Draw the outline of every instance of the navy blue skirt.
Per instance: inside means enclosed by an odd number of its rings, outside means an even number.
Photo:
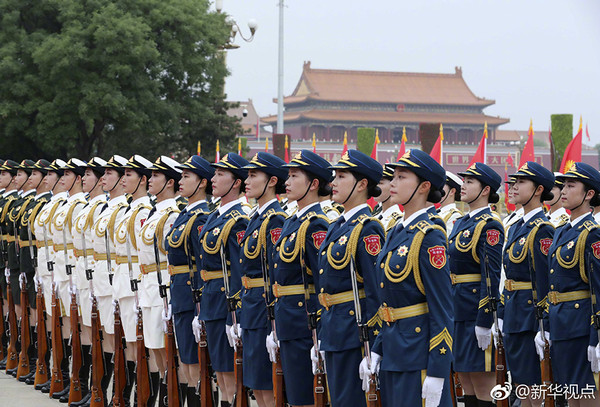
[[[425,402],[422,398],[422,385],[426,375],[426,370],[418,371],[400,372],[380,370],[379,377],[382,402],[382,407],[415,407],[424,406]],[[439,407],[453,407],[450,390],[449,375],[445,380]]]
[[[528,385],[541,384],[541,370],[539,357],[536,351],[534,339],[536,334],[535,332],[528,331],[517,333],[507,333],[503,335],[507,364],[511,373],[512,379],[515,383]]]
[[[348,350],[336,352],[325,352],[325,358],[327,374],[327,382],[329,391],[330,401],[332,406],[353,406],[357,407],[366,406],[366,396],[362,389],[362,382],[359,376],[359,366],[363,356],[362,347]]]
[[[192,321],[194,317],[194,311],[186,311],[179,313],[173,314],[176,338],[180,361],[185,364],[199,364],[198,355],[198,347],[192,329]]]
[[[280,341],[280,354],[287,398],[288,403],[292,405],[309,405],[314,404],[313,385],[314,376],[312,372],[312,365],[310,357],[310,350],[313,345],[312,339],[309,337],[286,341]]]
[[[206,321],[205,324],[207,336],[208,349],[212,367],[215,372],[234,372],[234,350],[229,344],[225,331],[226,319],[221,319],[219,320]]]
[[[454,362],[454,368],[456,372],[488,372],[495,371],[495,362],[493,340],[487,350],[484,351],[479,348],[475,333],[475,321],[460,321],[454,323],[454,346],[453,350]]]
[[[255,390],[273,390],[272,369],[272,365],[266,347],[266,337],[271,332],[270,328],[261,328],[259,329],[243,329],[242,333],[243,353],[243,381],[245,386]]]
[[[552,341],[552,354],[561,356],[552,358],[552,367],[554,378],[554,382],[564,385],[576,385],[580,394],[585,387],[596,389],[595,382],[590,363],[587,358],[587,349],[590,339],[589,335],[567,340],[558,340]]]

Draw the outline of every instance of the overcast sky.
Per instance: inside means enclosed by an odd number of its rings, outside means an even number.
[[[592,144],[600,143],[600,0],[422,0],[400,1],[314,0],[286,0],[284,38],[284,96],[292,93],[300,77],[304,61],[311,60],[313,68],[413,72],[454,73],[454,66],[462,66],[464,79],[475,95],[495,100],[497,104],[485,110],[486,114],[510,118],[510,122],[500,129],[527,129],[531,117],[535,130],[547,131],[552,113],[573,113],[576,132],[580,114],[588,125]],[[224,0],[223,10],[236,20],[247,36],[247,22],[253,18],[260,24],[254,41],[246,44],[238,37],[235,42],[242,47],[228,52],[227,61],[231,74],[225,85],[229,100],[245,100],[252,98],[260,116],[276,113],[276,104],[272,101],[277,95],[278,15],[278,0]]]

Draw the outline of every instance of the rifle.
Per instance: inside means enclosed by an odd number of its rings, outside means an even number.
[[[248,389],[243,384],[243,345],[241,339],[236,342],[234,357],[234,372],[236,383],[236,388],[232,404],[236,407],[249,407],[249,398]],[[220,254],[222,266],[224,285],[228,311],[231,313],[232,319],[232,325],[233,329],[237,330],[237,320],[235,311],[237,306],[237,299],[230,294],[229,277],[224,249],[224,243],[222,243],[220,247]]]
[[[506,367],[506,360],[502,333],[498,328],[498,342],[496,346],[496,384],[503,386],[508,381]],[[498,327],[497,306],[497,299],[492,295],[491,286],[491,282],[489,270],[489,259],[486,251],[484,255],[484,265],[487,289],[489,300],[489,308],[492,312],[495,325]],[[496,407],[509,407],[508,398],[500,400],[496,400]]]
[[[170,318],[165,322],[166,328],[165,341],[167,357],[167,371],[165,376],[167,381],[167,399],[168,403],[165,403],[170,407],[181,407],[181,396],[179,392],[178,369],[178,359],[174,333],[173,320],[169,311],[167,296],[167,287],[163,284],[162,280],[158,242],[155,234],[154,239],[154,246],[155,260],[157,272],[157,277],[159,288],[159,296],[163,299],[164,313]]]
[[[5,315],[3,305],[4,307],[4,301],[3,297],[2,290],[0,290],[0,340],[5,333]],[[4,253],[4,238],[2,230],[0,225],[0,260],[2,265],[5,265],[6,263],[4,259],[5,258]],[[6,356],[4,353],[4,347],[0,343],[0,358],[4,359]]]
[[[271,324],[274,340],[277,344],[276,324],[275,319],[273,299],[271,295],[271,291],[270,276],[266,254],[266,248],[261,246],[261,266],[264,283],[264,295],[266,306],[267,316]],[[272,366],[273,388],[275,402],[274,407],[285,407],[286,403],[285,389],[283,371],[281,362],[279,349],[277,349],[275,357],[276,359]]]
[[[17,334],[18,329],[16,317],[14,300],[11,291],[10,278],[6,276],[7,288],[7,299],[6,297],[8,308],[8,325],[9,341],[7,349],[6,364],[6,370],[11,370],[18,366],[18,356],[16,348]],[[8,268],[8,244],[0,227],[0,231],[2,242],[2,248],[5,272],[10,272]],[[4,320],[2,322],[4,325]]]
[[[20,293],[22,314],[21,319],[21,351],[19,357],[19,362],[17,372],[17,379],[28,374],[29,374],[29,359],[28,350],[31,344],[30,325],[30,320],[29,299],[27,291],[27,278],[25,273],[19,263],[19,269],[21,270],[20,277],[21,291]],[[18,243],[18,232],[16,223],[13,223],[15,232],[15,250],[17,254],[17,259],[21,259],[18,254],[20,249]]]
[[[67,220],[65,216],[65,221],[63,225],[62,233],[63,239],[63,251],[65,262],[66,273],[69,277],[69,282],[71,294],[70,314],[71,336],[72,362],[69,395],[69,403],[80,401],[82,398],[81,384],[79,374],[82,364],[82,350],[78,312],[77,298],[72,277],[73,266],[68,263],[67,241],[66,236]]]
[[[143,321],[142,310],[139,304],[138,289],[138,279],[133,277],[133,269],[131,253],[128,236],[126,243],[128,267],[131,289],[135,296],[135,302],[137,311],[136,334],[136,384],[137,407],[146,407],[151,391],[150,385],[149,360],[148,350],[145,347],[143,331]]]
[[[105,373],[105,368],[102,345],[101,324],[97,299],[94,293],[93,278],[93,270],[88,268],[87,257],[87,252],[85,236],[85,228],[82,228],[82,242],[84,265],[87,279],[90,287],[91,307],[91,352],[92,358],[91,377],[90,390],[91,394],[90,403],[90,407],[104,407],[104,403],[105,399],[102,391],[101,384],[102,377]],[[93,216],[93,213],[90,213],[86,216]]]
[[[368,325],[362,322],[362,308],[360,303],[360,299],[356,273],[354,256],[352,254],[350,264],[350,271],[353,294],[353,299],[355,310],[355,317],[359,331],[359,338],[363,346],[364,352],[369,367],[371,363],[371,357],[369,339]],[[367,399],[367,405],[370,407],[381,407],[381,400],[377,384],[378,382],[377,377],[374,373],[369,380],[369,389],[366,393]]]
[[[48,367],[46,363],[46,355],[48,351],[48,342],[46,326],[46,319],[45,304],[42,285],[39,283],[37,288],[36,301],[37,325],[37,344],[38,356],[36,364],[36,371],[34,381],[34,386],[48,382]],[[35,275],[38,275],[38,260],[34,253],[32,243],[31,218],[28,221],[28,236],[31,260]]]
[[[527,256],[532,286],[532,299],[536,318],[539,324],[539,328],[542,338],[544,338],[544,345],[543,358],[540,362],[541,368],[541,372],[542,388],[547,389],[544,392],[544,407],[555,407],[555,399],[552,395],[551,386],[553,382],[551,361],[550,356],[550,346],[545,337],[543,321],[543,316],[544,308],[538,304],[538,297],[537,292],[534,266],[532,264],[533,251],[529,251],[531,255]]]
[[[198,354],[200,369],[200,376],[196,388],[197,393],[200,397],[200,407],[213,407],[215,402],[213,395],[212,384],[212,376],[210,370],[210,359],[208,351],[207,336],[204,321],[199,320],[201,330],[200,335],[200,339],[198,343]],[[191,240],[190,238],[188,253],[188,266],[190,270],[190,274],[192,281],[192,287],[196,286],[193,280],[194,272],[192,258],[192,249]],[[196,312],[199,317],[200,313],[201,290],[196,288],[193,288],[192,291],[194,301],[196,305]]]
[[[324,407],[327,405],[328,401],[327,383],[324,365],[324,361],[321,356],[319,349],[317,334],[317,312],[309,312],[308,305],[310,298],[309,285],[305,276],[306,270],[306,266],[304,258],[305,254],[304,248],[302,248],[300,255],[301,274],[304,288],[305,306],[308,322],[308,327],[312,334],[313,345],[318,358],[317,367],[314,377],[314,382],[313,386],[314,390],[314,395],[315,407]]]

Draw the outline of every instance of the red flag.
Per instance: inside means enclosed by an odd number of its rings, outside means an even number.
[[[405,143],[407,140],[405,127],[403,127],[403,131],[400,149],[397,157],[397,161],[399,161],[401,157],[405,154],[406,150],[406,146]]]
[[[477,162],[486,163],[487,149],[487,145],[486,147],[488,134],[487,129],[487,122],[485,122],[484,132],[480,142],[480,144],[473,157],[469,165],[469,167],[475,163]]]
[[[519,169],[526,161],[535,161],[534,150],[534,142],[533,138],[534,134],[532,127],[532,122],[531,120],[528,132],[528,138],[522,153],[519,164]]]
[[[343,148],[342,155],[346,152],[348,151],[347,135],[347,131],[345,131],[344,136],[343,144]]]
[[[591,141],[590,138],[589,132],[588,129],[588,125],[586,122],[586,135],[587,141]]]
[[[440,131],[439,136],[435,144],[430,153],[430,156],[434,158],[439,164],[442,164],[443,154],[442,147],[443,149],[443,128],[441,123],[440,125]]]
[[[505,204],[507,211],[513,212],[516,208],[517,207],[513,204],[509,204],[508,197],[509,185],[506,181],[508,181],[508,177],[507,166],[505,163],[505,189]],[[512,157],[511,160],[512,162]]]
[[[514,167],[514,161],[512,157],[510,152],[509,151],[506,163],[511,165],[511,167]]]
[[[582,121],[580,117],[580,123],[578,132],[576,135],[568,145],[564,153],[560,168],[560,172],[564,174],[575,162],[580,162],[582,157]]]

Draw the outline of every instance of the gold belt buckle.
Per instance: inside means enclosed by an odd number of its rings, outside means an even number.
[[[514,291],[513,286],[513,280],[508,279],[506,280],[505,281],[505,288],[509,291]]]
[[[558,292],[554,291],[549,291],[548,294],[548,300],[554,305],[558,304]]]
[[[381,307],[380,310],[381,315],[381,319],[389,323],[392,322],[393,322],[393,317],[392,312],[390,307]]]
[[[319,301],[322,306],[324,306],[327,311],[328,311],[331,306],[330,302],[330,298],[329,294],[325,293],[320,293],[318,296]]]
[[[451,281],[452,285],[456,285],[457,284],[456,279],[457,279],[457,275],[453,273],[451,275],[450,273]]]
[[[279,289],[280,285],[276,282],[275,282],[272,287],[273,295],[278,298],[280,297]]]
[[[249,278],[246,276],[242,276],[241,281],[242,281],[242,285],[246,288],[244,289],[249,289]]]

